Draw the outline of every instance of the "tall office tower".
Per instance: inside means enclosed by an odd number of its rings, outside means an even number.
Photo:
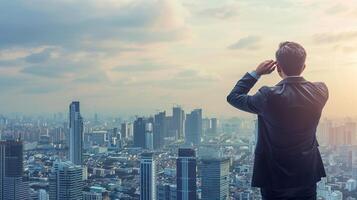
[[[173,116],[166,116],[165,118],[165,122],[167,127],[167,131],[165,135],[165,137],[168,137],[168,139],[175,140],[179,137],[176,136],[178,135],[178,131],[174,128],[174,125]]]
[[[98,125],[99,123],[99,118],[97,113],[95,113],[94,116],[94,125]]]
[[[141,117],[138,117],[134,122],[134,147],[138,147],[145,148],[145,125],[147,121],[145,118]]]
[[[128,124],[124,122],[124,123],[121,124],[121,128],[120,131],[122,139],[126,139],[128,136]]]
[[[45,191],[47,190],[41,189],[38,191],[38,200],[49,200],[49,196],[47,192]]]
[[[23,176],[23,145],[21,141],[17,140],[10,140],[6,141],[0,141],[0,187],[1,194],[0,199],[3,200],[10,200],[25,199],[23,200],[29,199],[29,185],[27,180]]]
[[[218,119],[216,118],[212,118],[211,121],[211,132],[213,135],[217,135],[218,131]]]
[[[172,125],[173,130],[175,130],[177,134],[177,138],[183,138],[184,136],[184,122],[185,116],[184,111],[181,107],[177,106],[175,107],[173,107]]]
[[[177,199],[182,200],[196,200],[197,198],[196,173],[196,164],[197,166],[195,151],[194,149],[186,148],[180,148],[178,151],[178,157],[176,162],[177,184]]]
[[[9,177],[5,176],[4,180],[3,193],[3,199],[6,200],[20,200],[18,199],[24,200],[28,200],[30,199],[30,195],[29,191],[30,189],[28,181],[23,177]]]
[[[209,118],[203,118],[202,121],[202,129],[203,135],[210,135],[211,131],[211,122]]]
[[[3,200],[4,188],[5,169],[5,148],[6,150],[5,142],[1,141],[0,142],[0,200]]]
[[[82,161],[82,156],[83,136],[83,120],[80,113],[80,105],[78,101],[75,101],[70,104],[69,109],[69,119],[70,139],[69,137],[70,143],[69,149],[70,155],[70,160],[73,164],[78,165],[82,165],[83,159]]]
[[[5,174],[5,144],[4,142],[0,141],[0,200],[3,200],[3,185]]]
[[[112,133],[110,137],[110,145],[111,143],[114,147],[114,145],[119,148],[121,148],[122,139],[121,134],[118,130],[118,128],[113,128],[112,131]]]
[[[191,113],[186,115],[185,128],[185,140],[186,144],[191,145],[196,145],[200,144],[201,137],[202,133],[202,110],[200,109],[196,109],[191,112]]]
[[[154,128],[153,132],[154,136],[154,148],[156,149],[160,149],[164,144],[164,139],[166,135],[167,130],[166,119],[166,113],[164,112],[160,112],[154,116]]]
[[[50,200],[76,200],[84,198],[82,192],[83,186],[82,175],[83,171],[81,165],[75,165],[69,161],[62,162],[54,162],[52,172],[49,178],[49,194]]]
[[[129,138],[131,138],[132,140],[133,136],[134,128],[133,123],[129,122],[128,124],[127,122],[127,133],[126,137]]]
[[[166,184],[161,184],[157,186],[157,200],[177,200],[177,192],[176,185]]]
[[[201,169],[200,169],[202,180],[201,178],[202,200],[225,200],[229,198],[229,159],[227,158],[223,159],[219,158],[206,158],[201,160]]]
[[[153,150],[154,146],[153,128],[152,123],[151,124],[150,122],[145,124],[145,148],[151,150]]]
[[[156,198],[156,166],[155,161],[153,157],[153,153],[143,153],[142,155],[141,153],[140,168],[140,200],[155,200]]]

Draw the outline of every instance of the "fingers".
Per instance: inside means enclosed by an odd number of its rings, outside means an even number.
[[[272,60],[269,60],[265,66],[265,73],[268,74],[272,73],[275,69],[276,67],[276,61]]]
[[[272,60],[267,60],[263,61],[257,68],[256,71],[259,75],[268,74],[269,74],[275,70],[276,66],[276,61]]]
[[[273,67],[276,63],[276,61],[272,60],[271,59],[268,63],[267,68],[269,68]]]
[[[269,74],[273,72],[275,70],[276,66],[274,65],[266,72]]]

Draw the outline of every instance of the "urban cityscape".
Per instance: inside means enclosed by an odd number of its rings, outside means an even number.
[[[315,182],[317,200],[357,200],[357,25],[357,0],[95,0],[0,0],[0,200],[272,200],[276,200],[276,196],[293,196],[295,200],[311,195],[315,196]],[[285,82],[300,83],[303,88],[293,86],[286,91]],[[270,142],[271,137],[278,142]]]
[[[0,121],[1,140],[0,145],[0,172],[1,199],[6,200],[26,199],[31,200],[75,200],[130,199],[153,200],[199,199],[208,200],[219,199],[256,200],[261,199],[259,189],[250,187],[255,144],[256,120],[247,118],[218,119],[214,117],[206,117],[202,109],[186,111],[181,106],[174,106],[171,112],[162,111],[150,116],[137,116],[127,119],[106,117],[96,114],[92,117],[82,118],[80,102],[74,100],[69,106],[68,113],[56,113],[49,118],[17,116],[13,117],[1,116]],[[357,196],[357,169],[356,122],[351,119],[336,121],[322,118],[317,132],[323,159],[328,176],[318,183],[317,193],[319,200],[354,200]]]

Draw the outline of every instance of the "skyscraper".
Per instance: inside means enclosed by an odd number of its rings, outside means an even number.
[[[224,159],[212,158],[206,158],[201,160],[201,167],[200,169],[202,181],[201,183],[202,195],[202,200],[225,200],[229,198],[229,158]]]
[[[7,141],[0,141],[0,187],[0,191],[1,197],[0,195],[0,200],[10,200],[25,199],[23,200],[29,199],[29,187],[28,182],[23,176],[23,145],[21,141],[17,140],[9,140]]]
[[[154,116],[154,137],[154,148],[157,149],[161,148],[164,144],[164,139],[166,135],[167,131],[166,114],[165,112],[160,112]]]
[[[142,117],[138,117],[134,122],[134,147],[138,147],[145,148],[145,129],[146,119]]]
[[[196,159],[195,151],[194,149],[186,148],[180,148],[178,151],[178,157],[176,163],[177,169],[176,167],[177,179],[177,199],[182,200],[196,200],[197,196],[197,191],[196,193],[197,188],[196,183],[196,164],[197,166]]]
[[[161,184],[157,186],[157,200],[177,200],[177,190],[176,185],[166,184]]]
[[[186,115],[185,128],[185,140],[186,144],[191,145],[196,145],[200,144],[201,137],[202,133],[202,110],[200,109],[196,109],[191,112],[191,113]]]
[[[49,194],[50,200],[75,200],[82,199],[83,195],[82,192],[83,186],[82,175],[83,171],[81,165],[75,165],[69,161],[63,162],[55,162],[53,166],[52,172],[49,179],[50,180],[49,189]]]
[[[177,106],[175,107],[173,107],[172,125],[172,129],[176,131],[173,132],[176,132],[177,135],[175,136],[178,138],[183,138],[184,134],[184,119],[185,115],[183,109],[181,107]]]
[[[156,198],[156,167],[154,158],[152,153],[144,153],[141,155],[140,166],[140,200],[155,200]]]
[[[214,136],[215,135],[218,133],[218,119],[216,118],[212,118],[211,121],[211,132]]]
[[[204,136],[209,136],[211,133],[211,120],[208,118],[203,118],[202,121],[202,132]]]
[[[152,123],[146,123],[145,126],[145,148],[148,149],[153,150],[154,146],[153,132],[153,128]]]
[[[70,156],[70,160],[73,164],[78,165],[82,165],[83,159],[82,161],[82,156],[83,136],[83,120],[80,113],[80,105],[78,101],[75,101],[70,104],[69,109],[69,122],[70,136],[69,140],[70,140],[69,152]]]
[[[121,128],[120,131],[122,139],[126,139],[128,136],[128,124],[124,122],[124,123],[121,124]]]
[[[0,142],[0,200],[3,200],[3,185],[5,174],[5,146],[4,142]]]
[[[49,200],[49,196],[47,192],[45,192],[47,191],[43,189],[39,189],[38,194],[38,200]]]

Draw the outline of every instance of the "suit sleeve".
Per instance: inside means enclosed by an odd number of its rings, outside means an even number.
[[[233,89],[227,97],[227,101],[234,107],[240,110],[256,114],[261,114],[265,107],[266,103],[266,96],[264,91],[264,87],[259,90],[256,94],[252,95],[248,95],[250,89],[254,86],[257,81],[257,80],[248,73],[246,73],[237,83]]]

